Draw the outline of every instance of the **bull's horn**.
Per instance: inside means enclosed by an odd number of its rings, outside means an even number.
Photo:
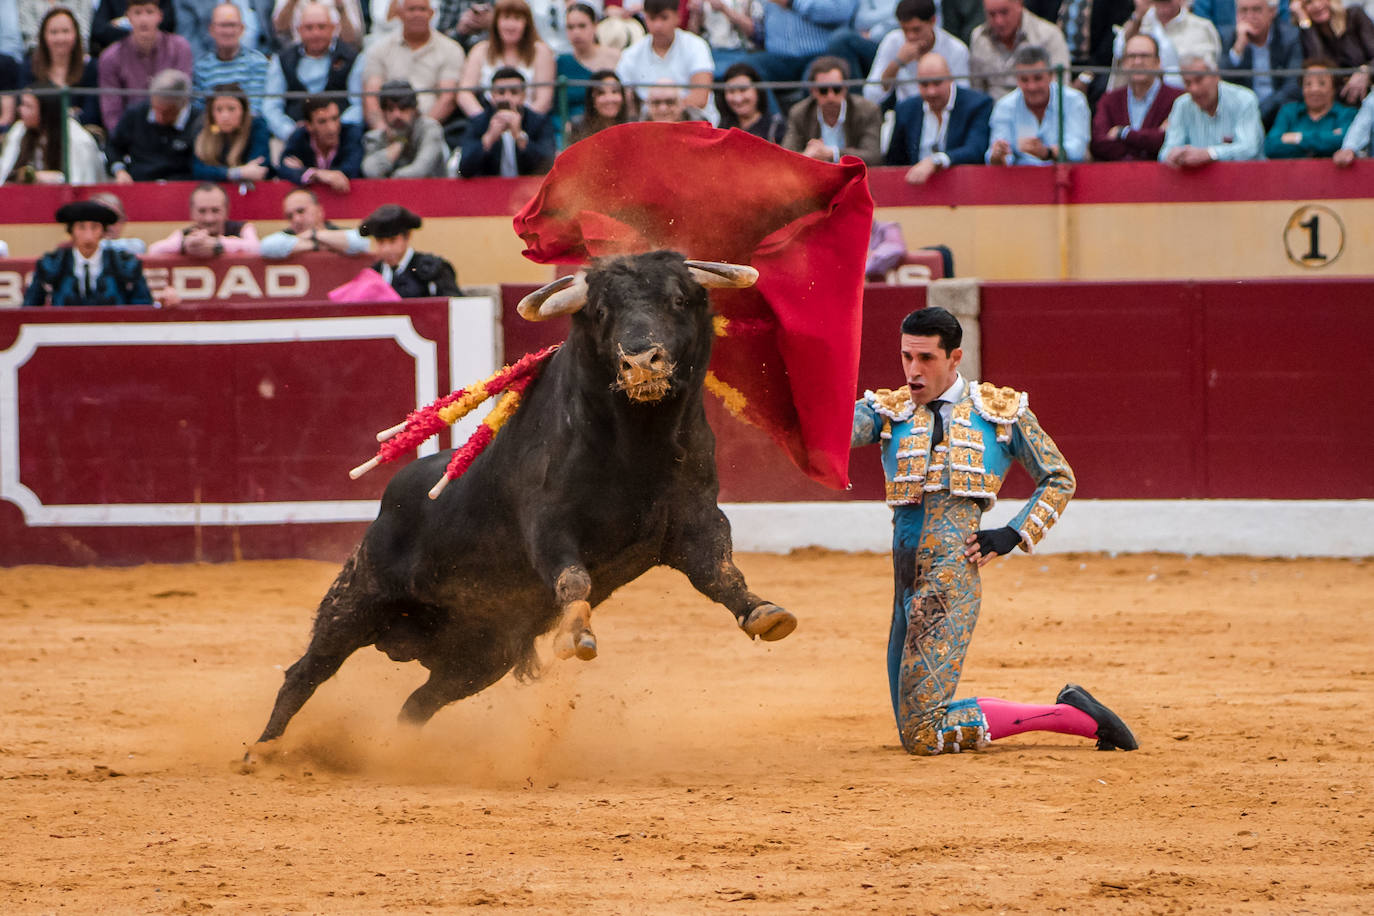
[[[581,309],[586,301],[588,289],[584,272],[580,271],[575,275],[562,277],[527,295],[517,304],[517,311],[524,319],[532,321],[540,321],[575,312]]]
[[[718,262],[686,260],[685,263],[698,283],[707,288],[743,288],[753,286],[759,275],[757,270],[749,266]]]

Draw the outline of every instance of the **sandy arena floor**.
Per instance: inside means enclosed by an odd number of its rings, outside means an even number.
[[[811,553],[738,558],[754,589],[798,613],[801,628],[780,644],[751,644],[678,574],[660,570],[625,589],[595,615],[601,658],[557,664],[532,687],[506,683],[444,711],[419,735],[397,731],[393,715],[424,673],[368,649],[354,656],[292,723],[285,761],[244,776],[231,765],[263,727],[285,666],[297,659],[334,566],[304,562],[76,570],[30,567],[0,570],[0,909],[5,913],[330,913],[486,911],[649,913],[939,912],[1312,913],[1374,912],[1374,755],[1370,737],[1374,676],[1374,565],[1368,562],[1084,556],[1003,558],[986,570],[984,614],[966,666],[965,693],[1047,703],[1066,680],[1078,680],[1116,708],[1137,731],[1140,752],[1100,754],[1086,741],[1028,734],[978,754],[913,760],[897,747],[882,670],[891,578],[886,556]]]

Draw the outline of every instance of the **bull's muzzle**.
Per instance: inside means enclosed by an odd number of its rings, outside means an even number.
[[[669,359],[667,351],[661,345],[653,345],[635,354],[626,353],[623,347],[618,346],[619,356],[617,379],[614,387],[625,392],[630,399],[638,402],[649,403],[659,401],[667,395],[671,387],[672,372],[676,365]]]

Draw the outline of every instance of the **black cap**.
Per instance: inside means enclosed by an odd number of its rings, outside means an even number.
[[[65,204],[57,210],[55,216],[56,222],[67,224],[69,229],[74,222],[89,221],[98,222],[107,227],[112,225],[119,221],[119,216],[117,212],[108,206],[92,200],[86,200]]]
[[[385,81],[380,88],[378,99],[379,106],[391,106],[408,109],[416,108],[418,104],[415,89],[409,81],[401,79]]]
[[[421,227],[422,222],[420,217],[405,207],[395,204],[386,204],[378,208],[362,222],[359,231],[362,236],[370,236],[378,238],[389,238],[410,232]]]

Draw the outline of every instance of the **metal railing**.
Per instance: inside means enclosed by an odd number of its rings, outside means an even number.
[[[1064,150],[1066,132],[1063,99],[1071,73],[1116,76],[1125,76],[1128,72],[1149,73],[1159,77],[1176,76],[1185,71],[1180,69],[1126,70],[1122,68],[1095,66],[1067,67],[1056,65],[1048,70],[1053,73],[1060,101],[1056,106],[1057,162],[1067,161]],[[0,96],[18,96],[28,94],[45,97],[57,95],[62,112],[71,112],[73,96],[114,95],[146,99],[154,95],[149,90],[105,87],[64,86],[55,88],[29,88],[0,92]],[[565,128],[570,120],[570,90],[600,85],[600,81],[559,76],[555,80],[527,82],[526,89],[553,87],[555,95],[554,109]],[[345,111],[356,100],[382,96],[380,89],[355,93],[346,91],[327,92],[289,91],[270,96],[290,101],[319,97],[337,99]],[[1219,64],[1215,72],[1223,78],[1264,74],[1274,77],[1300,77],[1307,68],[1285,68],[1264,70],[1229,68]],[[661,87],[692,91],[707,89],[713,92],[727,88],[725,83],[715,81],[708,83],[623,83],[624,88],[631,91]],[[756,89],[769,94],[805,92],[813,85],[808,81],[776,81],[760,80],[753,84]],[[474,86],[414,88],[415,95],[435,95],[469,91],[480,95],[488,91],[492,84]],[[949,74],[949,80],[1000,80],[1016,74],[1015,68],[989,72]],[[61,171],[65,182],[71,174],[69,136],[64,133]],[[852,91],[861,91],[867,86],[880,86],[881,82],[859,78],[842,81]],[[182,93],[160,93],[164,97],[176,97],[202,101],[215,93],[192,91]],[[899,87],[917,84],[925,80],[909,77],[893,79],[889,93],[895,93]],[[1332,68],[1327,71],[1336,79],[1359,72],[1359,68]],[[250,101],[268,98],[266,94],[247,94]],[[61,119],[64,131],[69,129],[70,117]]]

